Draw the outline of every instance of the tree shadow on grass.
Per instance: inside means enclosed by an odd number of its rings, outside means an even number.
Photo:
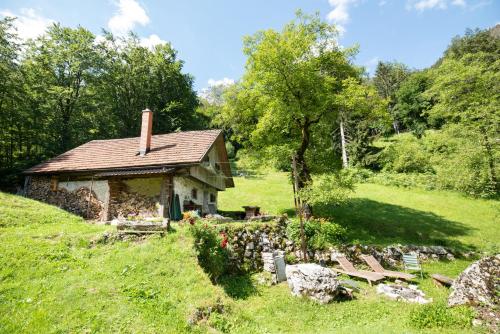
[[[340,206],[318,206],[314,208],[316,216],[331,217],[336,222],[347,228],[348,241],[357,241],[363,244],[380,244],[385,245],[398,243],[405,244],[428,245],[438,245],[452,247],[456,249],[470,249],[474,246],[465,244],[453,238],[468,235],[475,229],[461,223],[445,219],[431,212],[421,211],[405,207],[379,202],[364,198],[359,198],[351,200]]]
[[[228,296],[234,299],[246,299],[251,296],[259,293],[252,279],[250,274],[233,274],[231,275],[225,276],[219,279],[218,283],[224,290]]]

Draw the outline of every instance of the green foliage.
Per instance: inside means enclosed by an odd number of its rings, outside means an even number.
[[[471,196],[478,197],[493,197],[498,194],[497,185],[492,178],[490,160],[497,161],[500,159],[500,152],[497,150],[491,153],[492,158],[486,147],[478,144],[484,136],[466,127],[459,125],[451,125],[446,127],[443,131],[435,132],[425,138],[426,145],[432,154],[431,160],[436,172],[436,187],[440,189],[452,189]],[[493,167],[494,175],[498,175],[499,171],[497,162]]]
[[[197,253],[199,264],[208,274],[212,280],[216,282],[223,274],[227,272],[229,264],[229,254],[227,248],[227,236],[214,225],[208,224],[197,220],[194,224],[190,226],[190,231],[194,239],[194,246]]]
[[[318,250],[328,249],[328,247],[336,245],[345,240],[346,230],[340,225],[323,218],[312,218],[304,222],[304,232],[308,248]],[[287,236],[297,243],[300,244],[301,240],[300,233],[300,222],[297,220],[292,220],[287,227]]]
[[[225,143],[227,154],[229,159],[231,159],[235,158],[235,149],[234,145],[230,142],[229,141]]]
[[[451,43],[448,47],[444,54],[444,58],[460,59],[469,54],[475,54],[482,53],[486,55],[485,61],[488,63],[493,63],[498,60],[498,56],[500,55],[500,39],[498,36],[498,25],[489,30],[467,29],[464,36],[457,36],[453,38]]]
[[[394,111],[400,121],[403,128],[413,132],[417,137],[421,137],[426,129],[429,127],[426,113],[432,106],[432,100],[422,94],[430,87],[430,75],[425,71],[411,73],[408,77],[400,86],[395,95],[396,102],[394,107]]]
[[[231,138],[240,142],[252,155],[251,159],[260,155],[260,160],[280,170],[289,170],[292,156],[296,156],[299,176],[299,188],[311,180],[311,171],[318,166],[336,166],[314,158],[328,156],[327,148],[331,147],[330,135],[332,122],[337,116],[338,106],[337,95],[345,89],[341,81],[351,77],[359,77],[359,70],[354,67],[351,60],[356,48],[338,48],[336,27],[321,20],[318,15],[308,16],[298,11],[296,19],[288,23],[279,31],[271,29],[259,32],[244,38],[244,52],[247,57],[246,71],[241,81],[226,91],[224,95],[225,104],[222,110],[222,118],[233,131]]]
[[[375,183],[383,185],[400,187],[409,188],[422,188],[428,190],[438,189],[437,182],[437,178],[435,174],[429,173],[399,173],[381,172],[379,173],[375,173],[366,179],[366,181]]]
[[[388,99],[381,99],[376,90],[375,87],[361,83],[353,78],[342,80],[343,91],[338,96],[337,100],[339,111],[338,123],[333,130],[338,135],[334,146],[339,156],[341,153],[343,139],[348,160],[348,166],[369,166],[372,162],[371,157],[374,153],[371,145],[376,136],[390,126],[391,119],[387,112]],[[342,130],[339,128],[342,124]],[[344,138],[341,137],[344,132]]]
[[[199,113],[194,113],[199,100],[193,89],[193,77],[182,73],[183,62],[177,58],[177,53],[169,43],[158,45],[151,49],[141,46],[139,38],[133,34],[122,38],[116,38],[107,32],[103,41],[97,42],[95,36],[84,27],[70,28],[56,24],[52,25],[36,39],[21,44],[13,28],[12,19],[6,18],[0,21],[0,110],[0,123],[4,126],[0,136],[0,187],[19,185],[22,181],[14,175],[38,162],[45,160],[90,140],[138,136],[140,124],[140,111],[147,107],[155,112],[153,127],[154,133],[164,133],[182,129],[195,129],[201,126],[202,120]]]
[[[442,302],[438,303],[433,303],[421,306],[413,310],[410,314],[409,321],[409,325],[418,329],[435,328],[444,328],[451,327],[459,329],[463,329],[471,327],[472,321],[474,318],[474,313],[471,308],[464,306],[453,308],[448,308],[446,304]]]
[[[372,176],[370,181],[382,184],[408,187],[417,186],[427,189],[439,189],[454,190],[473,197],[493,197],[499,194],[491,174],[492,167],[489,163],[500,160],[500,155],[498,151],[488,152],[487,148],[477,144],[484,137],[468,127],[458,125],[448,125],[439,131],[427,131],[421,140],[407,133],[393,138],[392,142],[382,150],[379,161],[383,168],[384,173]],[[493,176],[498,174],[498,166],[495,162],[493,169]]]
[[[338,173],[321,174],[314,178],[314,183],[309,183],[304,188],[299,191],[300,198],[313,205],[337,205],[345,202],[354,191],[354,175],[348,170],[340,170]]]
[[[406,65],[396,62],[378,62],[373,81],[373,83],[381,97],[388,101],[388,105],[387,107],[388,113],[391,118],[395,132],[399,132],[399,126],[400,119],[394,107],[396,103],[396,93],[401,85],[409,75],[410,71]]]
[[[421,173],[432,172],[432,166],[430,160],[430,155],[425,150],[421,141],[420,141],[415,137],[411,135],[403,135],[398,136],[398,140],[384,149],[380,157],[384,170],[401,173]]]

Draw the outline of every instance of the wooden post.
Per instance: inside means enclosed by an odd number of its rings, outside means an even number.
[[[293,155],[292,160],[292,168],[294,183],[294,193],[296,190],[297,194],[296,198],[297,198],[298,213],[300,224],[301,247],[303,255],[303,260],[307,262],[307,247],[305,237],[304,227],[303,214],[303,206],[301,202],[300,197],[298,193],[299,189],[299,182],[298,178],[296,157],[297,156]]]
[[[91,197],[93,189],[94,176],[92,176],[90,189],[88,198],[87,213],[87,218],[89,218],[89,214],[90,206]]]

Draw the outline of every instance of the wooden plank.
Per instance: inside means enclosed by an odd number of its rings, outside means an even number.
[[[433,280],[434,283],[439,286],[451,286],[453,282],[453,279],[449,277],[439,274],[432,274],[431,276]]]

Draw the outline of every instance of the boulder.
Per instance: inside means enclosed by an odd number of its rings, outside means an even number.
[[[305,296],[322,304],[328,303],[337,297],[340,292],[340,285],[337,279],[337,274],[328,268],[322,267],[316,264],[308,263],[304,264],[290,265],[286,266],[286,275],[287,281],[293,295],[298,296]]]
[[[486,325],[492,332],[497,332],[500,328],[500,311],[498,307],[500,303],[500,297],[498,293],[500,290],[500,254],[484,258],[475,262],[465,269],[453,283],[451,287],[453,290],[448,299],[448,306],[454,306],[467,304],[474,307],[476,311],[476,318],[474,322],[476,324]]]
[[[499,297],[496,293],[500,288],[499,282],[500,276],[500,253],[495,256],[487,257],[475,262],[465,269],[453,283],[451,287],[453,290],[448,299],[448,306],[454,306],[467,304],[473,306],[477,305],[492,306],[499,303]]]

